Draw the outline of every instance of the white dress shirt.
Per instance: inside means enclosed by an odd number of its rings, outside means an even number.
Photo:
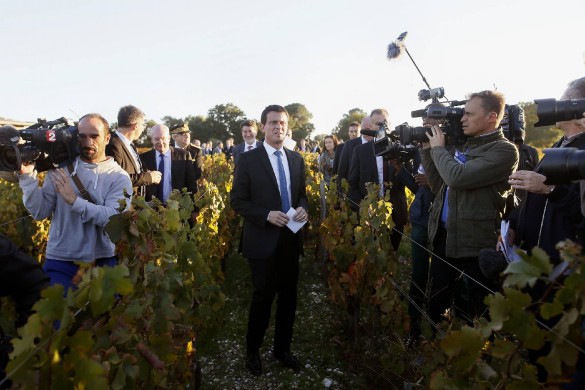
[[[278,165],[278,157],[274,154],[277,150],[265,142],[264,147],[267,153],[278,184],[281,195],[283,190],[280,186],[279,174]],[[281,158],[285,173],[287,186],[288,188],[286,189],[289,200],[289,204],[292,206],[291,194],[291,190],[290,173],[287,156],[285,151],[283,147],[279,149],[281,152]]]

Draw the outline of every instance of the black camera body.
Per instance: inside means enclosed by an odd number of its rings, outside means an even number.
[[[431,107],[427,109],[414,111],[410,114],[413,118],[418,117],[427,117],[445,121],[440,127],[446,138],[447,145],[456,145],[464,143],[467,138],[463,132],[461,120],[465,112],[464,108],[456,107]],[[428,142],[427,132],[430,130],[424,127],[412,127],[405,123],[394,128],[398,138],[403,145],[409,145],[415,142]]]
[[[550,185],[565,184],[577,180],[581,180],[585,179],[585,150],[580,150],[576,148],[568,147],[564,148],[552,148],[544,149],[544,155],[538,167],[537,172],[546,176],[545,184]]]
[[[378,140],[374,141],[374,151],[376,156],[380,156],[387,160],[397,160],[402,162],[406,162],[412,160],[416,153],[416,148],[412,145],[406,145],[401,143],[398,134],[390,131],[386,121],[378,123],[380,130],[383,130],[386,136]]]
[[[37,123],[25,129],[19,131],[11,126],[0,126],[0,171],[19,171],[22,164],[29,164],[36,161],[36,169],[40,172],[55,168],[65,162],[72,160],[80,154],[78,138],[78,129],[65,118],[61,118],[54,121],[39,119]]]
[[[534,101],[537,105],[537,115],[539,120],[533,125],[537,127],[542,126],[553,125],[558,122],[584,118],[585,106],[585,99],[558,100],[554,99],[535,99]]]

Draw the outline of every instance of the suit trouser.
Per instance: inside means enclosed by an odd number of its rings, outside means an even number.
[[[289,352],[293,334],[293,327],[295,319],[297,300],[297,286],[299,270],[299,260],[298,237],[287,228],[283,227],[281,232],[274,256],[263,259],[248,259],[251,270],[254,290],[250,307],[246,345],[248,354],[257,353],[263,341],[269,323],[272,303],[276,295],[278,295],[275,320],[274,353],[279,354]]]
[[[428,305],[429,315],[435,323],[439,322],[444,311],[451,307],[451,301],[455,302],[457,315],[468,321],[485,314],[486,306],[483,302],[489,291],[472,280],[462,277],[461,271],[486,287],[494,290],[494,284],[487,280],[480,269],[477,257],[465,258],[449,258],[445,256],[447,231],[440,227],[435,237],[429,275],[430,292]],[[457,287],[457,281],[462,282]],[[436,257],[440,256],[443,260]]]

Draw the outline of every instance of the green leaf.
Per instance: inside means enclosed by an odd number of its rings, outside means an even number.
[[[441,346],[446,355],[450,357],[451,361],[454,366],[466,371],[470,369],[474,365],[481,354],[484,342],[481,338],[480,334],[476,329],[465,326],[459,331],[453,331],[444,338],[441,342]]]

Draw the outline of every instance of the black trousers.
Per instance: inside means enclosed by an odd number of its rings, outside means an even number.
[[[254,290],[250,307],[246,342],[247,354],[258,353],[269,325],[272,303],[277,295],[277,301],[275,321],[274,348],[275,354],[281,354],[285,352],[290,352],[290,345],[292,340],[297,301],[297,286],[299,271],[299,260],[298,237],[287,228],[283,226],[279,239],[278,245],[274,255],[268,258],[260,259],[248,259],[251,270]]]
[[[480,269],[477,257],[465,258],[449,258],[445,255],[447,231],[440,227],[434,241],[434,249],[429,272],[430,296],[429,294],[428,308],[431,319],[436,323],[442,320],[441,315],[449,308],[454,300],[457,315],[466,321],[471,321],[475,318],[485,315],[486,305],[482,302],[490,292],[475,282],[462,276],[460,270],[470,277],[493,291],[496,287],[493,283],[486,279]],[[436,258],[440,256],[443,260]]]

